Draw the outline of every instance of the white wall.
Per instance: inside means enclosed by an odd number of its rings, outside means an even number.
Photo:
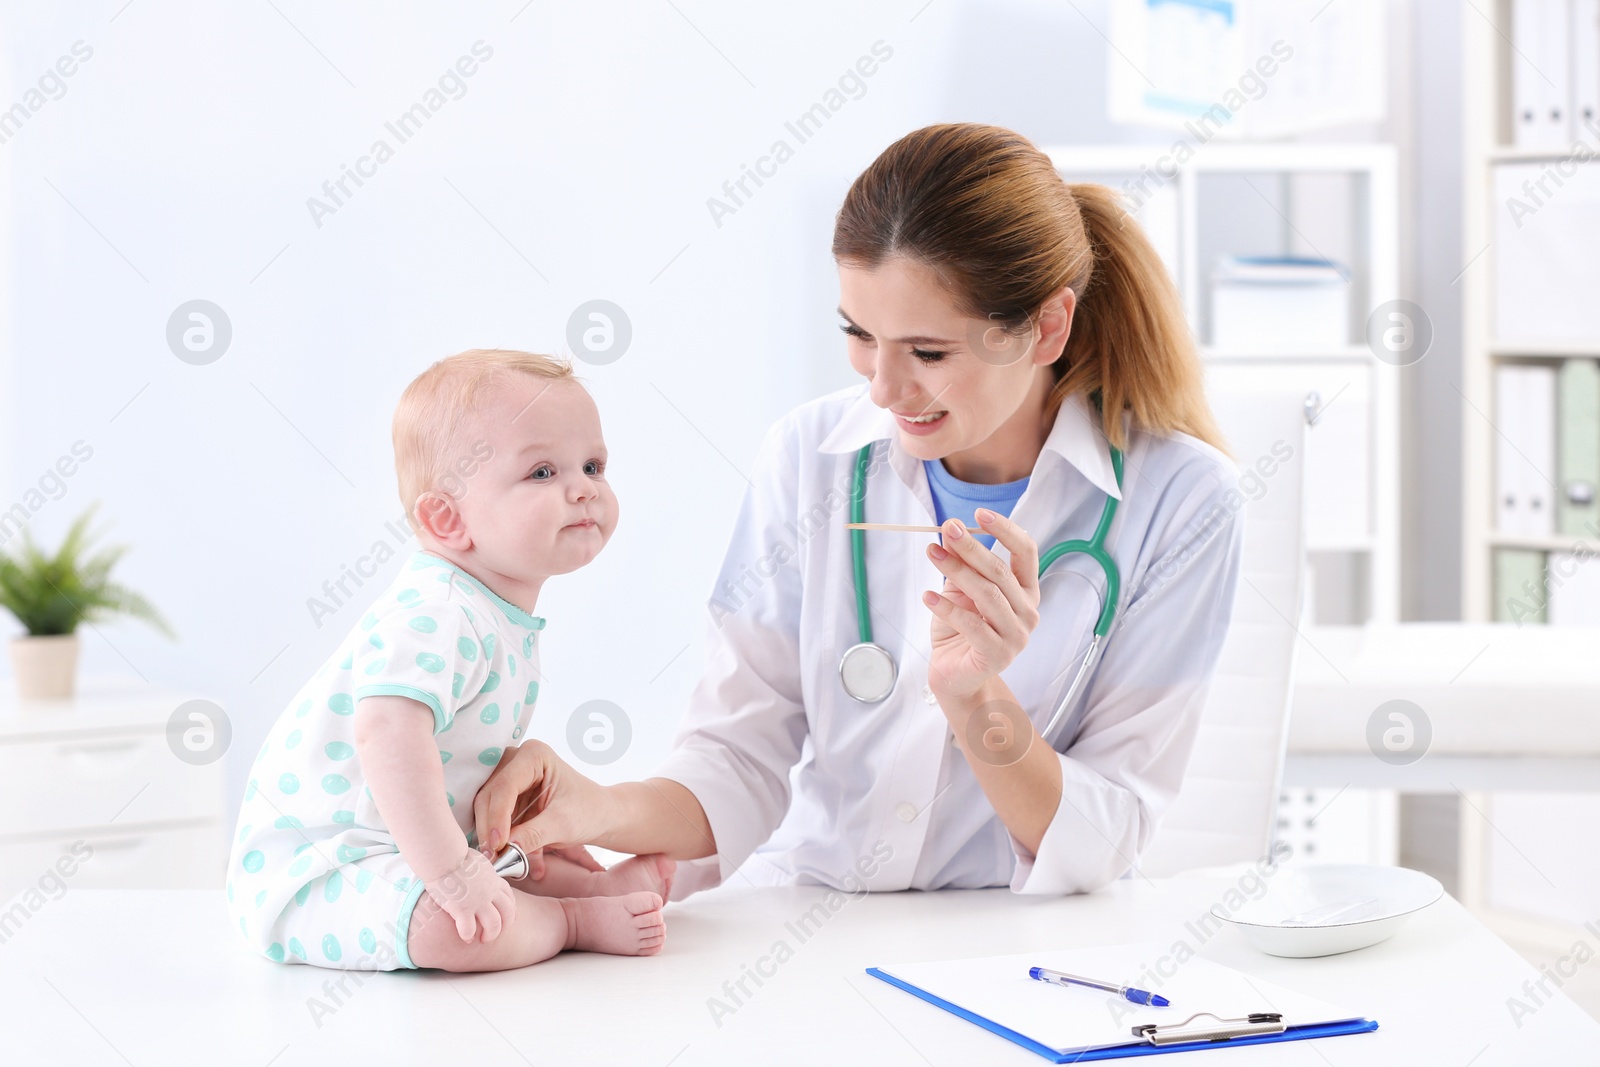
[[[381,539],[398,516],[387,425],[398,391],[432,359],[476,344],[561,349],[570,311],[595,296],[621,304],[634,323],[633,347],[618,363],[584,370],[604,415],[624,521],[594,567],[548,586],[538,609],[550,618],[537,732],[558,739],[573,706],[603,696],[634,719],[634,750],[599,776],[645,774],[661,754],[698,670],[702,605],[761,432],[787,407],[850,380],[835,326],[836,287],[827,249],[832,215],[848,183],[887,143],[920,124],[959,117],[1005,121],[1041,141],[1104,140],[1102,44],[1073,13],[1043,3],[999,6],[814,4],[781,13],[734,4],[478,5],[471,9],[356,7],[116,3],[79,11],[14,4],[4,10],[8,105],[78,39],[94,54],[0,151],[7,228],[4,342],[6,507],[80,438],[95,454],[30,524],[47,545],[92,501],[101,500],[111,539],[135,546],[119,574],[154,600],[182,634],[176,645],[131,622],[85,630],[84,676],[132,673],[219,700],[234,717],[233,792],[273,716],[360,614],[354,601],[319,630],[305,601]],[[894,55],[747,204],[715,226],[705,204],[882,39]],[[181,363],[165,346],[166,320],[177,304],[198,297],[219,303],[234,324],[230,350],[209,367]],[[383,130],[480,39],[494,54],[407,144]],[[318,228],[305,203],[384,136],[396,154]],[[1003,82],[968,49],[1006,52]]]
[[[605,421],[624,521],[594,566],[546,587],[545,687],[533,730],[560,745],[570,709],[592,697],[616,701],[634,720],[633,751],[595,775],[606,780],[647,774],[661,754],[699,669],[702,605],[761,433],[792,404],[851,381],[835,323],[830,221],[850,180],[897,136],[932,121],[977,120],[1010,125],[1041,143],[1171,140],[1105,120],[1105,4],[1025,1],[759,6],[722,2],[428,6],[110,2],[80,9],[15,3],[2,7],[6,107],[79,39],[95,54],[0,150],[0,276],[3,509],[80,438],[95,454],[30,524],[48,545],[89,502],[99,500],[113,540],[134,545],[119,574],[158,603],[182,635],[177,645],[132,622],[85,630],[84,676],[131,673],[220,701],[233,716],[232,795],[272,718],[361,613],[354,601],[319,630],[305,603],[398,520],[387,423],[402,386],[432,359],[479,344],[561,350],[570,311],[596,296],[621,304],[633,322],[633,346],[618,363],[584,369]],[[494,55],[342,208],[315,226],[305,203],[384,131],[480,39]],[[742,208],[716,225],[705,202],[760,155],[880,39],[894,55]],[[163,336],[172,310],[193,297],[216,301],[232,320],[234,341],[218,363],[196,368],[174,358]],[[393,573],[392,565],[357,596],[362,603]]]

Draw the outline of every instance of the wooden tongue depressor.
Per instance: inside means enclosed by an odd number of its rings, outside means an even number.
[[[847,523],[845,528],[850,529],[910,532],[942,533],[944,528],[938,526],[870,523]],[[983,529],[968,526],[963,528],[970,534],[987,534]]]

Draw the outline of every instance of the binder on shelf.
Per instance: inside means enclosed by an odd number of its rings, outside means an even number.
[[[1502,622],[1525,623],[1545,623],[1548,617],[1547,606],[1548,595],[1544,585],[1545,553],[1533,550],[1501,548],[1494,551],[1494,620]]]
[[[1572,99],[1570,107],[1575,137],[1593,142],[1600,134],[1600,0],[1572,0]]]
[[[1567,107],[1571,93],[1567,25],[1569,9],[1568,0],[1512,0],[1510,65],[1511,69],[1513,143],[1520,148],[1544,148],[1559,147],[1569,143]]]
[[[1543,366],[1502,365],[1495,369],[1496,407],[1496,526],[1502,534],[1537,537],[1550,536],[1554,533],[1555,409],[1555,368]]]
[[[1544,127],[1540,144],[1559,148],[1569,146],[1572,141],[1572,127],[1569,111],[1573,83],[1571,61],[1571,0],[1539,0],[1541,21],[1541,83],[1544,95],[1544,109],[1541,120]]]
[[[1574,358],[1566,361],[1558,372],[1558,384],[1556,530],[1562,534],[1576,536],[1600,536],[1600,503],[1596,500],[1600,489],[1600,364],[1594,360]]]
[[[1539,34],[1536,0],[1512,0],[1510,73],[1512,122],[1512,143],[1518,147],[1534,147],[1539,128],[1537,122],[1542,106],[1543,95],[1539,88],[1539,75],[1529,49],[1535,49]]]

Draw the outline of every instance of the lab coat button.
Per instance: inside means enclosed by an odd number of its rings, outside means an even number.
[[[896,809],[896,813],[903,822],[909,823],[915,820],[918,813],[916,808],[908,802],[901,802]]]

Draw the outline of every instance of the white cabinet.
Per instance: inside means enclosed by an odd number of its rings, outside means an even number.
[[[222,759],[198,766],[179,758],[167,742],[168,720],[187,697],[136,683],[84,682],[77,696],[64,700],[19,702],[7,682],[0,694],[0,899],[9,899],[33,887],[48,898],[68,888],[218,888],[222,883],[232,819],[226,808]]]

